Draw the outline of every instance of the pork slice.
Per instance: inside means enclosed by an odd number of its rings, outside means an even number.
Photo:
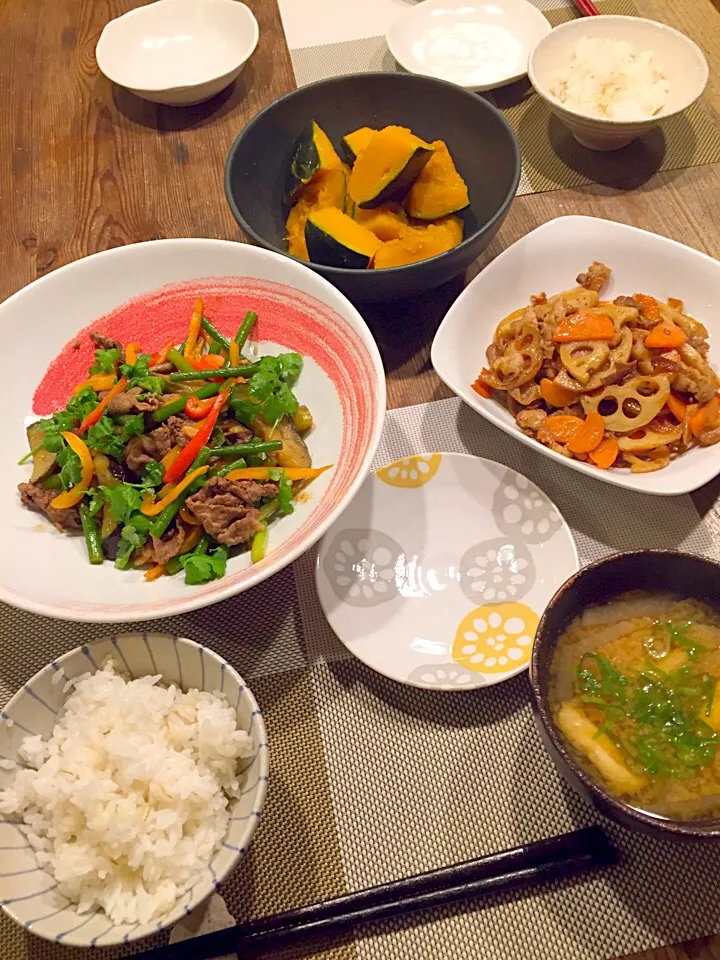
[[[58,490],[47,490],[36,483],[19,483],[18,488],[23,505],[44,514],[59,531],[70,533],[81,533],[82,527],[78,506],[62,509],[53,508],[50,503],[58,494]]]
[[[579,274],[575,281],[581,286],[589,290],[599,292],[610,278],[612,272],[610,268],[598,261],[594,261],[588,268],[587,272]]]

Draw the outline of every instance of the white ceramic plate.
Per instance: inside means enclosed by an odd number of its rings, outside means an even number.
[[[426,0],[412,7],[392,24],[387,33],[387,42],[393,56],[402,67],[412,73],[426,75],[452,82],[469,90],[480,91],[498,87],[525,76],[531,50],[552,28],[542,13],[527,0]]]
[[[288,257],[243,244],[216,240],[186,239],[149,242],[116,248],[70,264],[27,286],[0,306],[0,327],[7,356],[12,359],[0,384],[4,439],[0,454],[0,500],[3,504],[3,548],[0,552],[0,600],[40,614],[74,620],[111,622],[148,620],[200,608],[245,590],[283,568],[317,540],[360,486],[370,466],[382,429],[385,406],[385,378],[376,344],[358,312],[330,283]],[[146,582],[140,570],[117,571],[112,563],[90,566],[83,539],[58,532],[42,516],[22,506],[16,484],[29,479],[30,465],[19,467],[16,462],[28,449],[23,427],[28,416],[40,417],[64,407],[74,385],[85,379],[93,351],[86,329],[90,327],[126,343],[133,339],[151,353],[171,339],[182,342],[195,296],[203,297],[207,314],[224,334],[233,335],[247,310],[256,309],[259,319],[252,336],[272,349],[296,350],[306,359],[296,389],[298,400],[310,407],[316,421],[307,441],[315,465],[335,464],[310,486],[293,514],[270,524],[269,552],[261,563],[251,564],[247,552],[230,559],[226,577],[200,586],[188,586],[181,575]]]
[[[158,0],[147,5],[138,7],[106,24],[96,47],[96,59],[101,70],[110,80],[149,100],[172,105],[187,105],[199,102],[215,95],[236,79],[256,48],[259,36],[258,24],[251,10],[238,0]]]
[[[486,347],[491,343],[497,324],[514,310],[528,303],[531,295],[544,291],[549,295],[575,286],[575,278],[595,259],[613,268],[612,280],[601,296],[612,301],[618,294],[646,293],[664,300],[671,296],[685,301],[687,312],[706,325],[710,333],[710,362],[716,370],[720,361],[718,309],[720,305],[720,262],[675,241],[629,226],[590,217],[569,216],[547,222],[504,251],[469,284],[447,313],[435,337],[431,354],[433,366],[443,381],[470,406],[502,430],[562,465],[599,480],[648,494],[672,496],[687,493],[712,480],[720,471],[720,445],[694,449],[655,473],[633,474],[627,469],[602,470],[574,459],[568,459],[522,433],[507,409],[494,399],[484,400],[470,387],[486,361]]]
[[[418,687],[451,690],[465,690],[501,682],[527,668],[536,628],[543,610],[558,588],[578,569],[578,556],[571,532],[554,504],[529,479],[495,462],[461,454],[433,453],[401,459],[370,476],[348,509],[329,530],[320,547],[316,575],[319,598],[330,625],[347,648],[365,664],[392,679]]]

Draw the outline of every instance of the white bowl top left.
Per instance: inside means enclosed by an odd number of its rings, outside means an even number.
[[[526,74],[529,55],[534,46],[551,31],[550,24],[539,9],[526,0],[425,0],[413,6],[390,26],[386,38],[392,55],[402,67],[412,73],[431,76],[454,83],[468,90],[479,91],[492,89],[521,78]]]
[[[251,10],[238,0],[159,0],[146,6],[139,7],[109,22],[103,30],[96,48],[96,58],[101,71],[112,81],[150,100],[177,105],[194,103],[214,95],[235,79],[256,48],[259,36],[258,24]]]

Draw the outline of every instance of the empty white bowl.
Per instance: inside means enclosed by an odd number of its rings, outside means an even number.
[[[597,16],[577,19],[557,27],[537,44],[529,58],[528,75],[536,91],[570,130],[577,141],[589,149],[605,151],[620,149],[661,121],[685,110],[701,95],[706,85],[709,71],[705,56],[698,46],[684,34],[659,22],[631,16]],[[595,39],[625,40],[639,52],[649,50],[653,52],[659,67],[671,86],[668,99],[660,114],[644,120],[624,121],[595,117],[566,107],[549,92],[554,72],[570,63],[574,49],[583,37]]]
[[[103,30],[96,48],[96,58],[101,71],[112,81],[151,101],[172,105],[191,105],[214,96],[236,79],[257,46],[259,31],[257,21],[249,8],[237,0],[158,0],[110,21]]]
[[[518,79],[526,74],[529,54],[540,39],[550,33],[550,24],[539,9],[526,0],[425,0],[409,9],[391,25],[386,37],[392,55],[403,68],[412,73],[425,75],[452,82],[468,90],[481,91],[498,87]]]

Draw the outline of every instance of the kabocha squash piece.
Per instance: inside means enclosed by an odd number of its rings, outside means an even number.
[[[425,226],[409,226],[406,232],[401,238],[384,243],[376,254],[373,265],[375,269],[379,269],[402,266],[436,256],[456,246],[463,240],[463,224],[459,217],[449,217],[436,223]]]
[[[435,220],[456,212],[468,206],[469,200],[467,185],[458,172],[446,144],[442,141],[433,141],[434,152],[409,191],[405,204],[408,214],[414,218],[424,220]]]
[[[353,213],[354,219],[376,235],[378,239],[384,242],[401,238],[408,231],[408,220],[402,207],[398,204],[388,204],[375,209],[366,210],[354,206]]]
[[[341,160],[327,135],[313,119],[301,133],[295,144],[286,183],[285,196],[286,203],[291,203],[296,200],[302,187],[309,182],[322,170],[341,169],[343,165]]]
[[[341,148],[348,163],[352,166],[360,153],[369,143],[376,131],[368,127],[363,127],[344,136],[341,141]]]
[[[286,223],[286,237],[289,253],[304,260],[310,260],[305,239],[305,227],[308,216],[312,212],[331,207],[343,208],[346,201],[347,174],[349,174],[349,168],[320,171],[312,181],[301,188],[297,200],[289,212]]]
[[[348,189],[353,202],[361,208],[375,208],[389,201],[403,198],[432,155],[434,148],[405,128],[397,126],[388,126],[375,133],[368,144],[355,161],[349,180]]]
[[[315,263],[344,268],[363,269],[370,266],[375,255],[382,244],[373,233],[337,208],[327,208],[310,214],[306,222],[305,237],[310,260]]]

